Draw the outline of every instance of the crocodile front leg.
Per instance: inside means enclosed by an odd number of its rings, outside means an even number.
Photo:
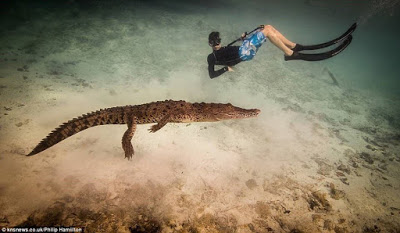
[[[149,130],[149,131],[153,133],[157,131],[163,127],[169,122],[170,122],[171,115],[167,115],[165,116],[156,124],[152,126]]]
[[[131,140],[136,130],[136,125],[137,127],[136,120],[137,120],[136,117],[135,117],[128,119],[127,123],[128,127],[128,128],[125,132],[122,138],[122,147],[125,153],[125,158],[131,159],[134,153],[134,150],[132,145]]]

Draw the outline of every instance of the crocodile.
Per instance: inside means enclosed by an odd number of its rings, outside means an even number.
[[[190,103],[182,100],[178,101],[170,100],[166,100],[137,105],[131,105],[114,107],[103,109],[86,114],[68,121],[55,129],[34,148],[27,156],[31,156],[39,153],[49,148],[79,132],[94,126],[113,124],[127,124],[128,128],[123,135],[122,140],[122,147],[128,160],[132,158],[134,151],[131,141],[136,129],[137,124],[142,124],[157,123],[150,127],[149,131],[153,133],[159,130],[168,123],[214,122],[223,120],[236,119],[255,117],[260,113],[260,109],[245,109],[234,106],[229,103],[225,104],[219,103]]]

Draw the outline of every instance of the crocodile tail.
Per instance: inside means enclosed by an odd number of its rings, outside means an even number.
[[[31,156],[41,152],[53,146],[63,140],[77,133],[89,128],[100,125],[109,124],[119,124],[123,123],[123,119],[117,116],[121,114],[108,114],[111,113],[115,113],[115,109],[102,109],[97,111],[89,113],[73,119],[61,125],[55,129],[34,148],[27,156]]]

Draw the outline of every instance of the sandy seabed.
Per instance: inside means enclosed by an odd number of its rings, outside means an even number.
[[[234,72],[214,80],[208,78],[206,60],[209,49],[204,41],[212,24],[202,15],[177,15],[151,9],[163,20],[154,22],[143,13],[114,15],[74,13],[73,19],[69,15],[47,14],[43,19],[30,21],[1,38],[0,83],[0,227],[25,226],[84,226],[87,232],[380,232],[400,232],[400,169],[399,98],[352,87],[335,63],[327,61],[322,63],[284,62],[281,53],[271,45],[264,46],[254,61],[238,65]],[[139,125],[132,141],[135,149],[134,160],[126,161],[120,142],[126,126],[115,125],[95,127],[84,131],[35,156],[25,157],[39,141],[60,124],[88,112],[108,107],[139,104],[166,99],[205,102],[230,103],[245,108],[258,108],[262,111],[259,118],[209,123],[169,124],[156,133],[148,133],[149,125]],[[337,78],[339,85],[334,85],[329,72]],[[177,43],[165,43],[171,39]],[[232,22],[232,33],[236,22]]]

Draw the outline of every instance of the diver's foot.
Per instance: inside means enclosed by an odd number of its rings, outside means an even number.
[[[285,61],[292,60],[299,60],[301,55],[299,55],[299,53],[295,51],[293,51],[292,55],[286,55],[285,53],[284,58]]]
[[[296,44],[292,49],[295,53],[295,51],[300,51],[304,50],[304,46],[300,44]]]
[[[288,52],[284,54],[286,58],[287,55],[289,57],[293,55],[294,51],[292,50],[288,50]]]

